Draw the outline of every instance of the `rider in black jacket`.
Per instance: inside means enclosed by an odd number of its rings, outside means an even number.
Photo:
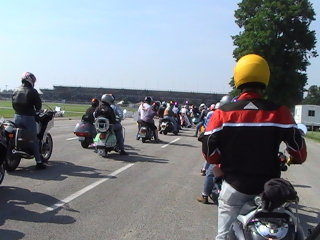
[[[93,124],[95,119],[94,120],[94,116],[93,114],[98,106],[99,106],[99,100],[97,98],[93,98],[91,101],[91,105],[86,111],[85,115],[83,116],[83,120],[85,120],[90,123]]]
[[[124,140],[122,130],[122,125],[118,122],[116,121],[116,117],[114,111],[110,105],[113,102],[114,98],[111,94],[103,94],[101,98],[101,103],[94,113],[95,118],[99,117],[100,116],[107,118],[112,126],[117,139],[117,142],[119,146],[120,150],[120,155],[128,155],[128,154],[124,149]]]
[[[39,148],[39,140],[37,136],[37,129],[35,117],[36,111],[40,111],[42,106],[42,102],[38,92],[34,89],[34,85],[36,81],[36,77],[32,73],[28,72],[24,72],[21,79],[22,85],[15,90],[12,97],[12,105],[15,111],[14,122],[18,127],[22,127],[30,131],[33,135],[34,140],[33,149],[34,155],[36,162],[36,169],[43,169],[47,166],[43,163]]]

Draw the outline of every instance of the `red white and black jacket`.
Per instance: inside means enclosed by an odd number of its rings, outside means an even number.
[[[287,146],[287,150],[293,158],[293,163],[299,164],[306,160],[306,147],[305,142],[290,113],[287,107],[277,105],[261,98],[257,93],[249,92],[244,92],[239,97],[236,102],[228,103],[217,109],[209,121],[202,139],[202,151],[205,158],[210,164],[220,164],[223,171],[225,180],[237,190],[246,194],[258,194],[262,192],[264,183],[271,179],[280,177],[280,166],[278,157],[279,147],[281,142],[285,142]]]

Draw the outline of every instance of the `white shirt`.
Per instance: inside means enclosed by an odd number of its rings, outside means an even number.
[[[147,103],[142,103],[139,107],[138,111],[139,115],[139,119],[141,119],[145,117],[146,116],[144,116],[147,109],[151,107],[152,106]]]

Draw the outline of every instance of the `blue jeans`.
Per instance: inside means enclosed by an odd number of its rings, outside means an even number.
[[[210,164],[205,160],[203,164],[202,169],[207,170],[209,168]]]
[[[249,201],[254,199],[255,195],[250,195],[244,194],[238,191],[225,181],[223,181],[221,190],[218,201],[218,233],[215,239],[218,240],[222,240],[226,239],[230,228],[232,224],[236,219],[241,209],[245,203]]]
[[[204,188],[202,194],[204,196],[210,196],[214,187],[214,183],[213,166],[214,166],[213,164],[209,164],[208,168],[206,170],[206,174],[204,184]]]
[[[123,129],[121,124],[120,123],[116,123],[114,124],[113,125],[113,129],[116,136],[117,142],[118,145],[120,150],[123,151],[124,149],[124,144]]]
[[[17,126],[28,130],[30,131],[33,137],[34,142],[33,145],[33,152],[35,159],[37,163],[41,163],[42,161],[42,159],[40,155],[39,142],[39,140],[37,136],[37,128],[35,118],[35,116],[28,116],[15,114],[14,117],[14,121]]]

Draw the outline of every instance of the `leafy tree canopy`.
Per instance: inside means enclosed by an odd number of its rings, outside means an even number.
[[[307,93],[307,95],[305,99],[303,100],[303,104],[320,105],[320,86],[312,85],[309,89]]]
[[[238,4],[239,8],[235,12],[236,24],[241,28],[241,32],[237,35],[231,37],[236,47],[233,52],[234,58],[238,60],[241,57],[249,53],[255,53],[261,55],[268,61],[271,73],[269,86],[266,91],[268,98],[273,101],[280,104],[284,104],[290,107],[301,102],[303,98],[303,93],[307,80],[306,70],[311,57],[317,57],[317,53],[315,49],[316,39],[314,31],[309,30],[310,23],[315,19],[315,13],[311,3],[307,0],[243,0]],[[233,80],[229,84],[234,87]]]

